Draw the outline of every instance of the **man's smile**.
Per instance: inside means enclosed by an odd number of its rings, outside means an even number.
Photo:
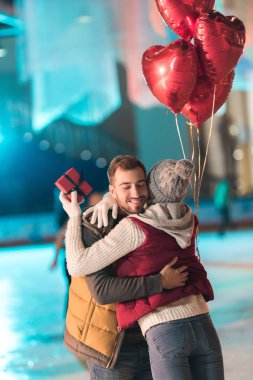
[[[142,197],[140,198],[132,198],[128,200],[128,202],[134,204],[134,205],[138,205],[138,206],[143,204],[144,200],[144,198]]]

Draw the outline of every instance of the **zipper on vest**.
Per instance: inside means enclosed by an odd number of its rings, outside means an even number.
[[[106,366],[106,368],[114,368],[115,365],[118,358],[119,352],[125,335],[125,331],[119,328],[121,327],[117,326],[117,329],[119,333],[114,346],[113,351]],[[84,220],[82,220],[83,224],[99,237],[100,239],[104,237],[102,233],[101,235],[97,230]]]
[[[108,362],[106,366],[106,368],[114,368],[115,365],[118,358],[119,353],[125,334],[124,330],[123,329],[119,334],[114,347],[111,357]]]

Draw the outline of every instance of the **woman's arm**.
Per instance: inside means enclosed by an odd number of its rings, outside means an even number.
[[[84,247],[81,225],[81,211],[76,199],[77,197],[76,192],[72,192],[72,200],[70,203],[61,193],[60,198],[66,211],[70,218],[67,228],[66,237],[66,254],[69,273],[73,276],[81,276],[93,273],[107,266],[125,255],[141,245],[145,238],[145,234],[127,218],[123,219],[106,237],[98,241],[88,248]],[[177,286],[181,280],[181,275],[178,271],[173,269],[172,267],[177,259],[174,259],[161,270],[162,277],[162,288],[172,288]],[[125,278],[125,284],[129,281],[130,284],[130,279]],[[145,279],[137,281],[143,281],[143,285],[147,280]],[[153,281],[150,275],[148,281]],[[141,297],[139,296],[132,299]],[[159,283],[159,289],[161,288]]]
[[[69,273],[73,276],[79,276],[91,274],[111,264],[135,249],[145,240],[145,234],[128,219],[126,218],[121,221],[107,236],[95,243],[90,248],[85,248],[82,238],[81,224],[81,220],[80,216],[70,217],[67,227],[65,243],[66,249],[67,266]]]
[[[101,201],[100,201],[95,205],[87,209],[83,214],[83,218],[91,217],[90,221],[92,225],[96,223],[98,228],[105,227],[109,226],[108,225],[108,214],[110,209],[112,212],[111,214],[114,219],[117,219],[118,213],[118,206],[117,202],[113,196],[109,193],[106,193]]]
[[[112,265],[92,274],[84,277],[91,293],[98,303],[103,304],[108,304],[118,302],[123,302],[139,298],[147,297],[162,292],[164,283],[164,275],[157,274],[151,276],[141,277],[121,278],[115,277],[115,273]],[[104,228],[102,230],[97,227],[99,226],[91,226],[87,220],[82,228],[82,238],[86,247],[93,245],[97,241],[101,239],[101,237],[108,233],[108,229]],[[112,216],[111,215],[109,225],[113,228]],[[99,230],[99,234],[95,232]]]
[[[72,276],[80,276],[93,273],[111,264],[119,259],[139,246],[145,240],[145,234],[128,219],[126,218],[119,223],[106,237],[100,240],[88,248],[85,248],[82,238],[81,223],[81,218],[82,212],[77,201],[77,192],[73,191],[71,194],[71,202],[64,195],[62,191],[59,197],[64,209],[70,218],[67,227],[65,244],[66,250],[67,267],[69,272]]]

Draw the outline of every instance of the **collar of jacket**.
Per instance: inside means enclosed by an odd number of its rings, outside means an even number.
[[[112,218],[112,214],[111,210],[109,210],[108,215],[108,226],[99,228],[97,225],[97,223],[95,224],[91,224],[90,222],[92,214],[88,219],[82,219],[82,225],[89,229],[97,236],[101,239],[102,238],[110,232],[123,218],[127,216],[128,215],[124,213],[120,213],[120,215],[118,215],[117,219]]]

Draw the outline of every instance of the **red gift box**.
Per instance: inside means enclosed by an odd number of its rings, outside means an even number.
[[[86,195],[87,195],[92,191],[92,187],[84,180],[83,180],[81,175],[73,168],[71,168],[62,176],[55,182],[55,185],[66,195],[69,200],[71,200],[71,193],[75,190],[77,190],[77,199],[78,203],[82,202]]]

